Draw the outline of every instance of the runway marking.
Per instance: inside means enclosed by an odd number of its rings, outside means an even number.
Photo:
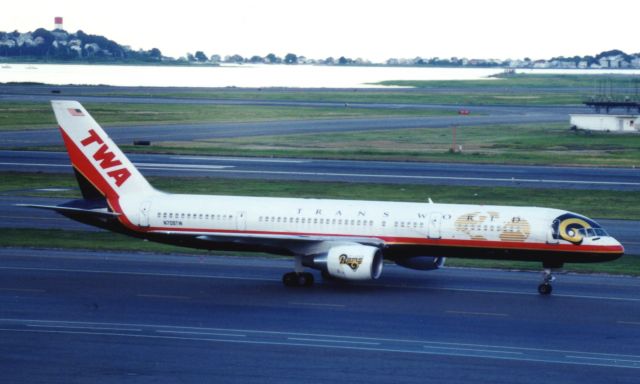
[[[135,163],[139,166],[148,170],[164,170],[179,169],[183,171],[199,172],[206,171],[217,173],[229,173],[246,174],[304,176],[331,177],[347,177],[385,179],[429,180],[468,181],[495,182],[521,183],[570,184],[612,186],[631,186],[640,187],[640,182],[602,181],[537,179],[514,178],[470,177],[435,176],[417,175],[379,174],[344,173],[324,172],[302,172],[280,171],[254,170],[245,170],[227,169],[235,166],[218,166],[178,164]],[[61,167],[72,168],[68,165],[35,163],[22,163],[0,162],[0,165],[21,166]]]
[[[640,187],[640,183],[636,182],[617,182],[574,180],[531,179],[507,178],[493,178],[437,176],[415,175],[383,174],[334,173],[332,172],[302,172],[280,171],[252,170],[230,170],[222,169],[220,170],[210,170],[211,172],[220,173],[254,174],[267,175],[286,175],[332,177],[347,177],[368,178],[385,179],[431,180],[466,181],[482,181],[518,183],[528,183],[565,184],[596,185],[611,186],[633,186]],[[184,168],[183,171],[202,171],[202,169],[192,169]],[[165,170],[161,168],[146,168],[156,170]]]
[[[487,316],[502,317],[506,317],[510,316],[508,314],[498,313],[478,312],[458,311],[449,310],[444,312],[447,313],[453,314],[468,315]]]
[[[69,188],[44,188],[40,189],[36,189],[36,191],[47,192],[59,192],[70,191],[73,189]]]
[[[134,165],[141,169],[145,169],[149,168],[154,169],[154,167],[160,167],[160,169],[168,168],[171,169],[181,169],[190,168],[198,170],[214,170],[231,168],[235,168],[235,166],[215,165],[209,165],[187,164],[175,164],[153,163],[134,163]]]
[[[281,279],[268,278],[250,277],[231,276],[209,275],[181,274],[160,273],[138,272],[124,272],[104,270],[81,270],[73,269],[43,268],[21,267],[0,267],[0,270],[19,270],[32,271],[55,272],[81,273],[98,274],[109,274],[131,276],[144,276],[167,277],[192,278],[215,279],[230,280],[253,281],[268,281],[272,282],[276,281],[280,283]]]
[[[27,327],[40,328],[68,329],[78,329],[99,330],[123,331],[138,332],[142,332],[142,329],[128,328],[122,328],[104,327],[82,326],[68,326],[58,325],[30,324],[26,324]]]
[[[221,333],[203,332],[181,331],[172,331],[160,330],[156,330],[157,333],[162,334],[180,334],[187,335],[218,336],[241,337],[247,337],[247,335],[241,334]]]
[[[523,352],[515,352],[495,350],[483,349],[468,348],[450,347],[446,347],[432,346],[426,345],[422,348],[427,348],[441,350],[464,351],[468,351],[484,353],[492,353],[512,355],[523,355]]]
[[[254,158],[238,158],[216,157],[206,157],[184,156],[173,156],[172,159],[183,160],[195,160],[218,161],[227,161],[246,162],[269,163],[307,163],[312,162],[308,160],[276,159]]]
[[[89,335],[178,340],[266,345],[276,345],[384,352],[423,354],[446,356],[459,356],[519,361],[528,361],[561,364],[640,369],[640,356],[634,355],[616,354],[549,349],[432,341],[365,337],[256,330],[245,330],[218,328],[181,327],[177,326],[141,324],[79,322],[15,319],[0,319],[3,327],[0,331],[13,332],[32,332],[50,334]],[[102,330],[121,332],[98,332]],[[195,337],[184,337],[192,334]],[[27,326],[21,330],[20,326]]]
[[[184,296],[170,295],[150,294],[138,294],[135,296],[145,298],[153,298],[170,299],[185,300],[189,300],[192,298],[190,297]]]
[[[426,286],[408,285],[403,285],[385,284],[381,286],[392,288],[407,288],[440,291],[463,292],[481,293],[500,294],[522,295],[527,296],[541,296],[537,293],[531,292],[508,291],[502,290],[485,290],[475,289],[453,288],[435,288]],[[556,297],[565,298],[574,298],[581,299],[600,300],[623,301],[636,302],[640,302],[640,298],[630,298],[616,297],[598,296],[580,295],[560,294],[554,293],[550,298]],[[362,284],[368,286],[376,286],[371,284]]]
[[[54,164],[34,163],[20,163],[4,162],[0,162],[0,165],[20,166],[24,167],[25,166],[34,166],[51,167],[55,167],[70,168],[73,167],[69,164],[70,165],[64,164]]]
[[[217,342],[256,345],[290,346],[295,347],[334,349],[397,353],[420,354],[443,356],[460,356],[472,358],[492,359],[512,361],[521,361],[540,362],[567,365],[598,366],[602,367],[639,369],[638,361],[639,356],[628,356],[632,359],[621,358],[625,355],[611,355],[611,358],[601,357],[607,355],[599,355],[592,358],[572,355],[562,355],[558,356],[550,355],[548,350],[539,350],[544,353],[518,354],[503,354],[499,351],[490,350],[486,352],[476,350],[454,349],[448,352],[443,349],[434,349],[430,350],[422,348],[418,349],[410,345],[397,345],[393,344],[385,345],[375,345],[363,344],[359,342],[343,343],[339,340],[325,340],[298,338],[241,340],[237,339],[185,337],[136,333],[124,333],[79,331],[60,329],[56,330],[38,329],[30,329],[0,328],[0,331],[11,332],[25,332],[49,334],[100,336],[172,340],[206,342]],[[537,351],[533,349],[521,348],[522,351]],[[484,354],[473,353],[473,352],[488,353]]]
[[[339,304],[335,304],[315,303],[295,302],[289,302],[289,304],[294,305],[310,306],[325,307],[330,307],[343,308],[347,306],[345,305]]]
[[[86,270],[68,269],[46,268],[18,267],[0,267],[0,270],[19,270],[32,271],[55,272],[102,274],[109,274],[129,276],[144,276],[167,277],[193,278],[229,280],[251,281],[280,282],[282,279],[254,277],[227,276],[215,275],[176,274],[162,273],[136,272],[124,272],[104,270]],[[363,286],[378,286],[407,289],[406,288],[440,291],[504,294],[534,296],[539,296],[539,293],[496,290],[487,290],[452,288],[435,288],[426,286],[406,285],[397,285],[389,284],[379,285],[363,284]],[[631,298],[581,295],[557,294],[553,293],[552,297],[597,300],[602,300],[640,302],[640,298]]]
[[[640,326],[640,322],[626,321],[617,321],[618,324],[629,325],[635,325]]]
[[[364,342],[352,341],[340,340],[318,339],[304,338],[292,337],[288,337],[287,340],[300,341],[307,341],[325,343],[339,343],[346,344],[369,345],[380,345],[380,343],[374,342]]]
[[[33,293],[45,293],[46,291],[47,290],[37,289],[36,289],[16,288],[0,288],[0,291],[20,292]]]
[[[568,355],[565,357],[570,358],[580,359],[591,360],[595,360],[611,362],[619,363],[623,362],[625,363],[629,363],[640,366],[640,360],[627,360],[623,359],[605,358],[588,357],[580,356],[574,356]]]

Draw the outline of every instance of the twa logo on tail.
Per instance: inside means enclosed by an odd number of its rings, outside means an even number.
[[[92,156],[94,160],[96,160],[101,168],[107,171],[107,175],[112,178],[118,187],[122,186],[127,181],[131,175],[131,172],[126,168],[122,167],[122,162],[116,158],[116,156],[109,148],[102,138],[92,129],[88,130],[89,136],[82,140],[81,143],[83,147],[95,146],[94,144],[99,145]]]
[[[89,186],[83,196],[103,196],[114,201],[124,196],[139,196],[156,193],[143,176],[84,107],[76,101],[68,100],[52,100],[52,106],[66,147],[72,164],[77,172],[82,176],[81,185]]]

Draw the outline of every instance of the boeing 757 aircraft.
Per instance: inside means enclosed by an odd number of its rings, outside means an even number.
[[[368,201],[169,194],[154,189],[82,106],[76,101],[52,101],[52,106],[83,197],[58,206],[28,205],[36,208],[51,209],[69,218],[98,227],[152,241],[202,249],[256,251],[293,256],[293,271],[282,275],[285,286],[311,286],[314,280],[313,274],[304,271],[305,267],[321,270],[324,277],[351,280],[377,279],[381,276],[384,258],[411,269],[430,270],[443,266],[446,257],[536,261],[541,262],[544,270],[543,279],[537,290],[544,295],[551,294],[552,269],[562,267],[564,263],[608,262],[623,256],[623,246],[593,220],[575,213],[549,208],[447,204]]]

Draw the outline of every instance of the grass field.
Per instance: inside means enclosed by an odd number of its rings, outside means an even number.
[[[566,90],[553,92],[545,91],[539,91],[535,92],[527,90],[524,96],[520,90],[501,87],[490,87],[486,89],[475,89],[459,86],[453,89],[441,90],[428,88],[431,92],[409,92],[399,89],[392,89],[381,91],[354,90],[348,91],[325,91],[321,92],[307,91],[252,91],[244,90],[228,92],[215,90],[209,91],[202,91],[198,90],[176,93],[161,92],[154,93],[152,97],[161,98],[181,98],[247,100],[289,101],[329,102],[346,103],[387,103],[410,104],[439,104],[462,105],[579,105],[591,94],[587,90],[579,92]],[[116,92],[112,96],[145,97],[150,96],[136,93]]]
[[[149,177],[149,181],[158,189],[169,192],[180,193],[313,198],[323,198],[422,202],[426,202],[430,198],[439,203],[529,206],[538,206],[565,209],[596,218],[627,219],[640,220],[640,194],[615,191],[581,191],[573,193],[558,189],[536,189],[497,187],[462,187],[438,186],[324,182],[242,180],[200,177],[196,178],[184,177],[167,178],[163,177]],[[43,196],[80,197],[75,179],[72,175],[17,173],[5,173],[0,174],[5,183],[0,184],[0,193],[23,196]],[[36,191],[43,188],[70,188],[69,192],[58,192]]]
[[[298,107],[219,105],[173,104],[160,104],[86,103],[82,104],[100,124],[121,125],[177,123],[220,122],[241,122],[287,120],[296,119],[321,119],[390,116],[439,116],[452,115],[456,112],[440,110],[353,108],[343,106],[334,108],[326,107]],[[9,130],[50,127],[56,126],[55,118],[49,103],[32,103],[2,102],[0,106],[0,130]]]
[[[181,154],[193,154],[343,159],[454,162],[508,164],[532,164],[598,166],[640,167],[640,136],[632,134],[583,133],[569,130],[567,124],[522,124],[456,128],[456,144],[462,146],[462,152],[453,153],[449,150],[452,146],[453,134],[451,127],[443,128],[402,129],[324,134],[305,134],[202,140],[195,142],[156,142],[151,148],[125,147],[127,151],[159,152]]]

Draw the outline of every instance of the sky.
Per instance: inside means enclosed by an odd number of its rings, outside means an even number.
[[[245,56],[275,54],[282,57],[290,53],[318,59],[343,56],[382,62],[389,58],[439,57],[444,58],[547,59],[557,56],[594,55],[606,50],[619,49],[629,53],[640,53],[640,2],[636,0],[610,0],[605,3],[585,0],[539,0],[535,1],[463,0],[430,1],[398,0],[189,0],[171,1],[115,0],[30,0],[27,5],[17,1],[7,2],[0,13],[0,31],[32,31],[41,27],[52,29],[55,15],[64,17],[64,28],[71,33],[82,29],[85,33],[101,35],[136,49],[159,48],[165,55],[179,57],[200,50],[209,56],[213,54]]]

